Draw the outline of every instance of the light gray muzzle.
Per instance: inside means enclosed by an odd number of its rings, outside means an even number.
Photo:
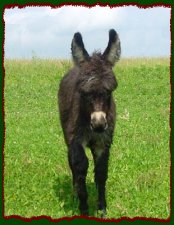
[[[108,126],[106,118],[106,113],[102,111],[96,111],[92,113],[91,114],[91,121],[90,125],[91,129],[95,132],[99,132],[99,133],[104,131],[106,130]]]

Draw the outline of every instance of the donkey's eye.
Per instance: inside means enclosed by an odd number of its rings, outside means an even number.
[[[105,99],[109,99],[111,97],[111,93],[110,92],[106,92],[102,94],[102,97]]]
[[[86,94],[83,92],[81,92],[81,97],[85,98]]]

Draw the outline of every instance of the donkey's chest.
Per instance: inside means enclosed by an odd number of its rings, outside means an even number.
[[[97,158],[101,156],[102,154],[106,149],[108,145],[109,141],[109,139],[107,133],[103,132],[102,134],[92,133],[84,135],[82,144],[84,148],[88,147],[94,152],[97,157]]]

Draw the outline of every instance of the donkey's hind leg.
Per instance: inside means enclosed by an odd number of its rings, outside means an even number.
[[[73,202],[78,198],[77,194],[76,185],[75,177],[75,173],[72,163],[72,158],[71,160],[72,156],[71,150],[68,150],[68,156],[69,166],[71,170],[72,174],[72,178],[73,192]]]
[[[88,160],[85,154],[85,152],[82,146],[82,145],[75,141],[73,141],[70,146],[69,149],[68,155],[70,167],[72,171],[73,179],[73,184],[75,189],[76,189],[79,200],[79,208],[82,216],[83,215],[88,215],[88,205],[87,200],[88,196],[86,186],[86,178],[88,166]]]

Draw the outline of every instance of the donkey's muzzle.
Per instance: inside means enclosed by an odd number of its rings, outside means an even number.
[[[98,132],[99,133],[104,132],[107,128],[108,127],[106,119],[106,115],[105,113],[101,111],[96,111],[98,112],[93,112],[91,115],[91,122],[90,124],[91,128],[94,132]]]

